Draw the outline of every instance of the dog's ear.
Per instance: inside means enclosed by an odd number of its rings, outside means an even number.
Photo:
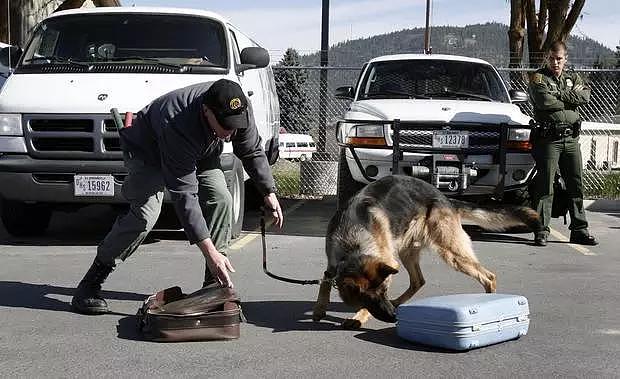
[[[395,274],[399,272],[396,268],[390,266],[382,262],[379,265],[378,269],[377,269],[379,276],[383,278],[384,281],[389,275]]]
[[[377,259],[371,259],[366,262],[365,267],[365,274],[368,279],[370,283],[370,288],[376,288],[380,286],[386,279],[389,275],[394,274],[398,272],[398,270]]]

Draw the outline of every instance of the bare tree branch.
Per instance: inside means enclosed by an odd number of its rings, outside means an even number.
[[[524,6],[524,0],[511,0],[511,15],[509,31],[508,32],[509,39],[510,67],[518,67],[522,61],[523,53],[525,29]]]
[[[544,35],[544,32],[547,25],[548,11],[548,5],[547,0],[541,0],[540,3],[540,8],[538,16],[538,22],[537,31],[540,36]]]
[[[560,34],[560,40],[565,41],[568,37],[570,32],[574,26],[580,16],[586,0],[575,0],[569,13],[564,23],[564,26]]]
[[[98,7],[106,7],[121,6],[120,0],[93,0],[94,5]]]
[[[85,1],[85,0],[65,0],[60,5],[54,12],[57,12],[69,9],[81,8]]]

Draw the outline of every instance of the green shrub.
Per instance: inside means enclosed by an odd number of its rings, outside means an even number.
[[[620,199],[620,172],[616,172],[604,173],[600,171],[584,171],[583,177],[584,189],[584,197],[591,198]]]

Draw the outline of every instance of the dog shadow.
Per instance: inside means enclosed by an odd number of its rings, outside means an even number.
[[[356,338],[368,342],[399,349],[426,352],[453,354],[459,354],[464,352],[462,351],[457,351],[440,348],[419,344],[404,340],[397,335],[395,327],[390,327],[386,328],[373,330],[368,330],[354,336]]]
[[[273,333],[296,331],[322,331],[343,330],[341,324],[346,319],[329,314],[331,312],[352,312],[353,309],[340,302],[338,303],[331,302],[328,308],[327,315],[320,321],[316,322],[312,320],[312,312],[315,302],[309,301],[258,301],[254,302],[242,302],[242,310],[244,315],[249,323],[260,327],[272,329]]]
[[[70,303],[50,297],[50,295],[74,296],[75,288],[57,286],[46,284],[37,284],[12,281],[0,281],[0,306],[5,307],[24,308],[36,310],[41,310],[71,312],[71,308]],[[129,292],[108,291],[104,290],[100,294],[106,299],[141,301],[148,295]],[[119,314],[125,316],[127,314]]]

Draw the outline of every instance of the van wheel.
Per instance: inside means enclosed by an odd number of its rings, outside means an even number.
[[[349,200],[363,188],[365,185],[354,180],[349,170],[346,160],[346,148],[340,148],[338,169],[337,188],[337,209],[341,210],[345,208]]]
[[[25,237],[38,236],[44,234],[50,223],[52,212],[50,208],[46,206],[38,204],[26,204],[22,202],[3,200],[1,206],[1,219],[7,231],[12,235],[18,237]]]
[[[231,236],[233,239],[239,237],[242,229],[244,216],[245,188],[243,167],[239,159],[235,158],[233,177],[229,188],[233,200],[232,205],[233,220],[232,223]]]
[[[303,162],[307,160],[307,158],[305,154],[302,154],[299,159],[302,163]]]

